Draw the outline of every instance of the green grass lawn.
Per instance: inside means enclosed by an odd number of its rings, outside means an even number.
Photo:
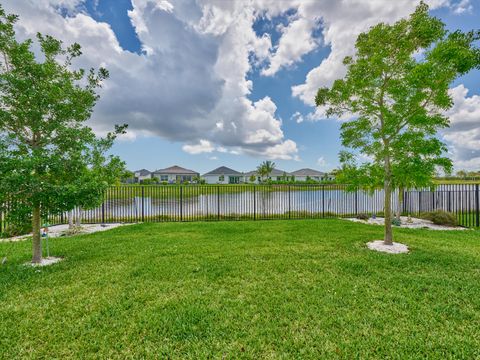
[[[383,228],[336,220],[145,224],[129,226],[101,233],[51,240],[51,253],[66,257],[63,262],[47,268],[35,269],[21,265],[30,259],[31,242],[0,243],[0,257],[8,255],[8,263],[0,268],[0,358],[189,358],[193,359],[326,358],[428,358],[437,359],[458,358],[471,359],[480,357],[480,233],[476,231],[450,232],[395,229],[396,240],[408,244],[412,251],[406,255],[391,255],[373,252],[365,248],[365,241],[381,238]]]

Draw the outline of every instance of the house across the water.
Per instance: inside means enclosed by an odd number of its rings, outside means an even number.
[[[144,181],[144,180],[151,179],[152,175],[152,174],[149,170],[143,169],[139,169],[141,170],[134,171],[134,182],[136,183],[140,183]]]
[[[327,174],[323,172],[308,168],[302,168],[304,169],[300,169],[293,172],[292,173],[295,179],[295,181],[308,181],[306,180],[322,181],[326,180]]]
[[[287,181],[291,180],[292,174],[283,170],[277,169],[273,169],[271,173],[269,174],[268,179],[268,180],[277,181]],[[247,183],[259,183],[263,181],[261,180],[267,180],[267,178],[263,178],[259,175],[257,170],[253,170],[255,171],[251,171],[244,174],[244,181]]]
[[[152,177],[156,178],[161,182],[175,183],[192,182],[195,178],[199,177],[199,173],[192,170],[186,169],[176,165],[167,168],[156,170],[152,173]]]
[[[202,176],[207,184],[238,184],[243,182],[243,175],[242,173],[227,167],[221,166],[207,173]]]
[[[287,181],[306,182],[310,180],[319,182],[336,180],[334,175],[309,168],[305,168],[290,172],[279,169],[273,169],[269,176],[262,179],[261,175],[255,170],[249,172],[243,173],[225,166],[221,166],[209,172],[205,173],[202,177],[206,184],[229,184],[252,183],[260,183],[267,180],[274,181]],[[135,176],[131,179],[123,180],[128,183],[141,183],[152,178],[154,182],[174,184],[174,183],[197,182],[201,175],[198,172],[175,165],[167,168],[157,170],[152,172],[146,169],[141,169],[133,172]]]

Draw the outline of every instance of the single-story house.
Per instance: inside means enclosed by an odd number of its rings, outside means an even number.
[[[242,173],[227,167],[221,166],[203,175],[202,177],[207,184],[238,184],[243,181],[243,175]]]
[[[268,179],[274,181],[290,180],[292,176],[292,174],[282,170],[277,169],[273,169],[271,173],[269,175]],[[244,180],[247,184],[253,182],[251,181],[252,176],[255,177],[255,181],[253,181],[255,183],[259,183],[262,181],[262,177],[259,175],[257,170],[256,170],[245,173],[244,174]]]
[[[147,179],[151,179],[152,175],[152,174],[149,170],[143,169],[139,169],[141,170],[134,171],[134,182],[139,183],[140,183]]]
[[[186,169],[176,165],[170,167],[162,169],[156,170],[152,173],[152,177],[156,177],[160,182],[176,183],[177,182],[186,182],[186,181],[190,182],[194,180],[194,178],[199,177],[199,173],[192,170]]]
[[[309,180],[320,181],[326,180],[326,178],[327,174],[323,172],[308,168],[304,168],[292,172],[292,174],[295,178],[295,181],[305,181]]]

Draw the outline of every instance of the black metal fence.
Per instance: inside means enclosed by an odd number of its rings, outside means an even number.
[[[182,186],[172,185],[132,185],[112,187],[104,194],[104,202],[94,209],[74,210],[81,211],[82,223],[142,222],[243,220],[328,218],[335,217],[354,217],[361,213],[383,215],[384,205],[384,193],[381,188],[372,192],[362,190],[348,191],[345,185],[316,184],[300,185],[186,185]],[[426,189],[405,190],[400,194],[396,190],[392,195],[392,210],[399,210],[405,215],[417,216],[421,213],[439,209],[455,213],[460,224],[467,227],[480,227],[479,184],[449,184]],[[49,216],[47,220],[50,224],[67,223],[68,213]],[[1,214],[1,226],[6,226],[7,214]]]

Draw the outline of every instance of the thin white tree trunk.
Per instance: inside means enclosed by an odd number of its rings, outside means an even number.
[[[404,189],[403,187],[399,187],[398,192],[398,199],[397,208],[397,212],[396,216],[398,220],[400,220],[401,214],[404,201]]]
[[[82,215],[83,212],[81,207],[79,205],[77,208],[76,225],[78,227],[82,226],[81,225],[81,221]]]
[[[67,214],[68,218],[68,225],[70,226],[68,226],[71,231],[74,227],[74,216],[73,211],[74,211],[73,209],[67,212],[69,213]]]

